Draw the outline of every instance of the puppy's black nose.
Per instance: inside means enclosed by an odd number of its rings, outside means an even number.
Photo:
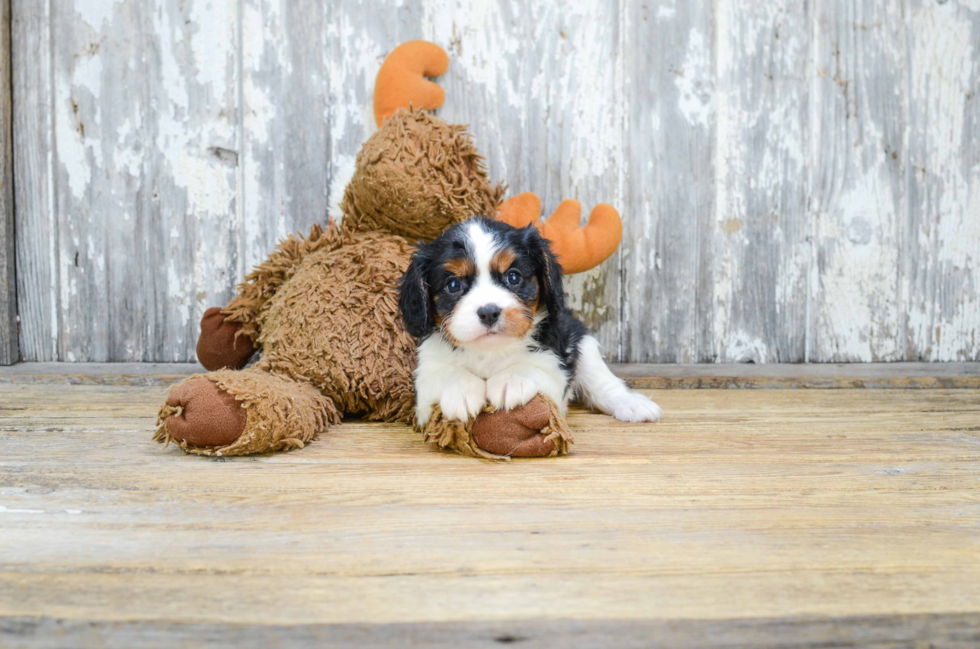
[[[477,314],[482,324],[487,327],[494,325],[499,319],[501,312],[500,307],[494,304],[490,304],[479,308]]]

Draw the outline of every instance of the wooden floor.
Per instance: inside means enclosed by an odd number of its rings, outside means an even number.
[[[347,422],[299,453],[238,459],[189,457],[149,442],[155,411],[166,389],[157,385],[83,385],[11,381],[0,385],[0,646],[190,646],[219,639],[231,644],[482,646],[522,643],[526,646],[833,646],[853,644],[883,646],[980,646],[980,390],[648,390],[666,411],[660,425],[628,425],[580,411],[569,417],[576,439],[572,456],[494,464],[432,451],[407,427]]]

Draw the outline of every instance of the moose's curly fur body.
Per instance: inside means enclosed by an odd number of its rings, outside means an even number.
[[[210,308],[203,318],[197,356],[210,372],[195,376],[173,387],[161,409],[155,441],[178,444],[186,453],[239,455],[301,448],[345,414],[359,414],[371,420],[411,422],[415,417],[414,376],[417,342],[406,332],[398,307],[397,282],[409,266],[413,245],[419,240],[431,240],[452,225],[475,216],[493,217],[499,212],[530,222],[527,196],[517,201],[513,210],[500,208],[504,187],[489,183],[482,158],[464,126],[448,124],[424,111],[441,105],[442,90],[422,77],[444,73],[449,61],[444,51],[431,43],[415,41],[396,47],[380,70],[375,96],[375,112],[383,122],[358,153],[354,175],[346,189],[338,226],[313,227],[308,237],[289,237],[240,284],[238,294],[224,309]],[[464,424],[434,417],[421,432],[427,441],[469,456],[502,457],[496,453],[539,456],[564,452],[570,439],[558,409],[539,398],[523,408],[481,415]],[[261,349],[261,360],[244,370],[251,356]]]

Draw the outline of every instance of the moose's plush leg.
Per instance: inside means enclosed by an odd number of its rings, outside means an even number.
[[[444,419],[438,404],[434,405],[432,414],[420,431],[426,442],[469,456],[490,459],[507,459],[513,457],[548,457],[567,453],[573,439],[558,405],[544,394],[539,394],[526,405],[507,411],[501,410],[495,411],[490,406],[472,422],[465,423],[455,420]]]
[[[211,455],[241,455],[301,448],[331,423],[339,423],[340,415],[333,402],[308,383],[294,380],[255,369],[240,371],[223,370],[193,377],[173,387],[160,411],[157,432],[153,440],[167,444],[174,441],[187,453]]]
[[[200,363],[207,369],[212,371],[225,368],[232,369],[240,369],[246,366],[249,360],[257,351],[251,338],[242,331],[242,325],[226,319],[220,307],[213,307],[206,310],[201,322],[201,332],[197,345],[197,356]]]

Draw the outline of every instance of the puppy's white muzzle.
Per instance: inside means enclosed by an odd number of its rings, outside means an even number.
[[[448,329],[451,336],[461,344],[471,343],[484,338],[502,338],[503,313],[510,307],[518,305],[519,301],[512,293],[486,279],[481,278],[480,282],[470,290],[456,306]]]

